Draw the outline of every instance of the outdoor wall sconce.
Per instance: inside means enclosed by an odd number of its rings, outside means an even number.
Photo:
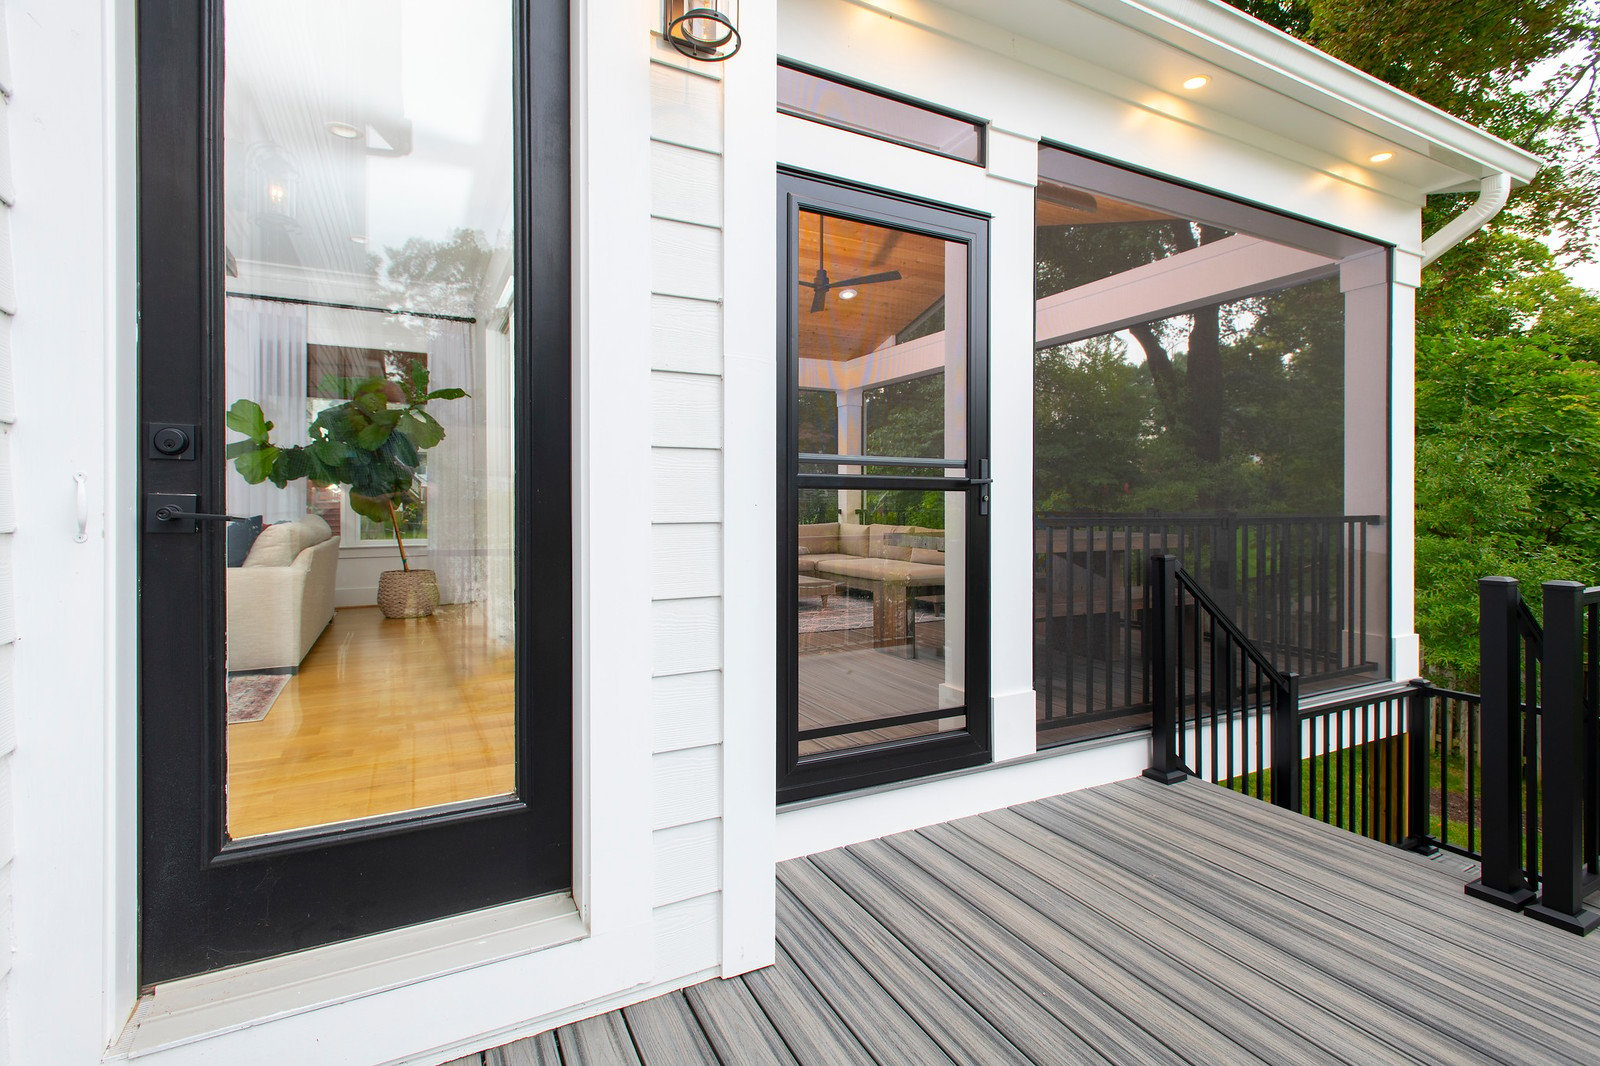
[[[740,0],[663,0],[664,37],[681,54],[692,59],[709,62],[726,61],[739,51],[742,41],[738,28]]]

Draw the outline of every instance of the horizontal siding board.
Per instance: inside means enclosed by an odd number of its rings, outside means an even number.
[[[657,217],[704,226],[721,226],[722,180],[721,157],[715,154],[656,141],[652,146],[652,214]]]
[[[653,413],[652,444],[659,447],[716,448],[721,446],[723,406],[722,383],[719,378],[705,375],[691,375],[657,371],[652,374],[652,407]]]
[[[10,423],[15,421],[15,395],[12,348],[12,316],[0,314],[0,423]]]
[[[0,644],[9,643],[17,638],[13,597],[14,584],[13,580],[12,557],[13,553],[12,534],[0,532]]]
[[[12,449],[9,428],[0,424],[0,533],[7,533],[15,531],[16,527],[15,501],[13,487]]]
[[[654,810],[653,829],[664,829],[715,818],[720,814],[722,750],[719,745],[654,755],[652,763]]]
[[[652,604],[652,675],[658,677],[682,673],[694,673],[721,668],[722,624],[721,600],[716,598],[661,601]]]
[[[722,515],[721,482],[721,454],[714,450],[665,449],[658,448],[652,451],[652,499],[651,518],[654,523],[703,523],[720,521]]]
[[[15,720],[14,644],[0,645],[0,757],[14,750],[16,737]]]
[[[672,524],[652,526],[652,597],[657,600],[719,596],[722,591],[722,568],[721,527],[715,524]]]
[[[658,907],[717,891],[718,887],[721,855],[721,825],[720,820],[713,819],[654,831],[652,848],[655,868],[655,890],[654,905]]]
[[[656,908],[653,914],[656,981],[663,982],[716,967],[720,961],[720,934],[721,896],[715,893]]]
[[[664,64],[651,64],[651,133],[656,140],[712,152],[720,152],[723,145],[723,127],[720,85],[715,81]]]
[[[720,230],[661,219],[652,219],[650,225],[652,293],[708,300],[720,299],[722,289],[722,234]]]
[[[0,202],[11,206],[15,201],[15,192],[12,162],[12,152],[9,140],[9,102],[0,97]]]
[[[720,374],[722,367],[721,347],[722,309],[718,303],[657,294],[651,297],[652,366],[656,369],[683,373]],[[7,330],[0,333],[0,342],[9,334]]]
[[[722,736],[722,675],[715,671],[656,677],[652,683],[652,710],[654,725],[654,751],[663,752],[720,743]]]
[[[13,783],[13,756],[8,755],[0,758],[0,866],[9,865],[15,854]]]

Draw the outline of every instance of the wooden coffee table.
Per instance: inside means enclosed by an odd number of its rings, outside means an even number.
[[[797,598],[820,598],[823,607],[827,607],[828,599],[837,593],[838,589],[836,584],[829,580],[806,575],[798,575]]]

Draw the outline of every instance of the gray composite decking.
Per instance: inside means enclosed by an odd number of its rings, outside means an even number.
[[[1600,935],[1584,940],[1469,899],[1461,891],[1465,863],[1431,862],[1200,782],[1168,787],[1136,779],[790,861],[778,867],[778,964],[736,979],[712,981],[484,1053],[485,1066],[588,1066],[682,1064],[1193,1063],[1600,1062]]]

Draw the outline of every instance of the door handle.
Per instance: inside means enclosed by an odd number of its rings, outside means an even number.
[[[198,531],[198,521],[229,522],[251,520],[244,517],[198,511],[198,494],[148,493],[146,499],[144,531],[148,533],[193,533]]]

